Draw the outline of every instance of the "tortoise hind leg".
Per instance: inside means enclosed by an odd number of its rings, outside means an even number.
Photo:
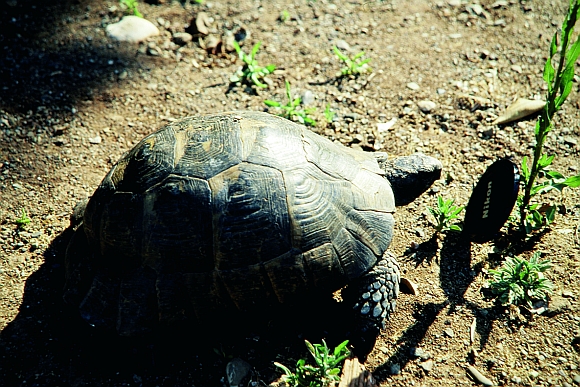
[[[400,269],[394,255],[386,251],[383,256],[368,273],[359,279],[353,290],[358,298],[354,304],[355,316],[355,324],[350,341],[354,348],[354,354],[363,362],[373,348],[381,329],[385,327],[385,323],[394,311],[399,291]]]

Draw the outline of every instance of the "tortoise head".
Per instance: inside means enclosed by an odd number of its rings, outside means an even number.
[[[421,153],[416,153],[411,155],[387,159],[382,155],[376,158],[381,168],[385,173],[385,176],[390,183],[395,197],[395,205],[400,206],[408,204],[414,200],[427,190],[441,176],[442,164],[439,160]]]

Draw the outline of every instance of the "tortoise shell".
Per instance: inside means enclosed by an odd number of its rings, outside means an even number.
[[[200,319],[218,309],[232,307],[244,311],[274,302],[297,300],[314,293],[332,293],[369,271],[390,245],[393,227],[394,197],[390,186],[373,155],[334,143],[286,119],[259,112],[232,112],[177,120],[145,138],[119,160],[104,179],[87,204],[82,223],[67,252],[67,287],[64,298],[80,307],[81,315],[93,325],[116,328],[121,335],[131,335],[150,330],[161,322],[172,322],[190,314]]]

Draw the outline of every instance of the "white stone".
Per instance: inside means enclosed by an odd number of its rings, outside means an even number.
[[[136,16],[130,15],[131,16],[126,16],[119,22],[107,26],[106,29],[107,34],[114,39],[121,41],[136,42],[142,41],[149,37],[159,35],[159,30],[154,24],[147,20]]]
[[[412,90],[419,90],[420,88],[420,87],[417,83],[413,82],[409,82],[411,83],[407,83],[406,87]]]
[[[436,103],[428,100],[422,100],[417,103],[417,105],[422,112],[424,113],[428,113],[435,109],[437,105]]]

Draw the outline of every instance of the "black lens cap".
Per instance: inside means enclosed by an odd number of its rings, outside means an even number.
[[[519,185],[520,177],[518,168],[514,163],[507,159],[500,159],[489,166],[482,176],[474,189],[466,209],[464,221],[463,233],[466,238],[473,242],[482,243],[489,241],[496,235],[507,220],[516,202],[519,190]]]

